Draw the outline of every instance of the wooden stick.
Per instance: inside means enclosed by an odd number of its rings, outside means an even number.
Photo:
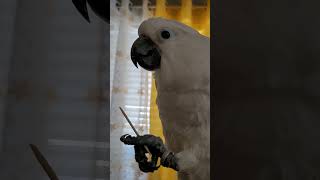
[[[121,107],[120,108],[119,106],[120,110],[130,125],[134,131],[137,136],[140,136],[136,129],[135,128],[132,123],[129,119],[125,112],[124,111]],[[144,146],[147,152],[151,155],[152,155],[150,152],[150,151],[147,146]]]
[[[36,146],[32,144],[29,144],[29,146],[30,146],[33,153],[38,161],[39,162],[46,173],[51,180],[59,180],[56,174],[48,162]]]

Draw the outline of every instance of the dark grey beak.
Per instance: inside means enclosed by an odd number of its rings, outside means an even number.
[[[110,21],[110,6],[109,1],[103,0],[72,0],[73,3],[77,9],[85,19],[89,22],[90,22],[90,20],[87,8],[87,3],[89,4],[94,13],[106,22],[109,23]]]
[[[151,42],[153,41],[147,37],[143,36],[140,36],[133,44],[131,50],[131,59],[136,67],[138,68],[137,64],[138,64],[143,68],[149,71],[152,71],[156,69],[160,68],[161,56],[159,51],[155,43]]]

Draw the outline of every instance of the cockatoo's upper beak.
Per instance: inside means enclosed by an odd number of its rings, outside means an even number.
[[[90,19],[88,13],[87,7],[87,3],[89,4],[91,8],[94,12],[97,15],[106,22],[109,23],[110,21],[110,6],[109,1],[101,0],[72,0],[73,3],[77,9],[85,19],[89,22],[90,22]]]
[[[149,71],[152,71],[156,69],[160,68],[161,56],[158,48],[154,42],[149,38],[145,36],[140,36],[133,44],[131,50],[131,59],[136,67],[138,68],[137,64],[138,64],[143,68]]]

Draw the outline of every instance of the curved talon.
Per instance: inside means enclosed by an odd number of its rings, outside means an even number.
[[[131,135],[128,134],[126,134],[120,137],[120,141],[125,143],[127,137]]]
[[[129,145],[136,145],[137,137],[132,137],[132,136],[128,134],[124,134],[126,135],[121,136],[120,141],[122,141],[124,144]]]

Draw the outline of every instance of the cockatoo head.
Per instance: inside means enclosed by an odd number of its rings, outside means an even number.
[[[189,81],[191,86],[198,81],[209,81],[210,51],[210,47],[209,38],[202,35],[199,32],[188,26],[173,20],[169,20],[161,18],[151,18],[144,21],[140,26],[138,30],[139,38],[133,43],[131,51],[131,58],[136,67],[138,67],[137,63],[144,69],[155,72],[156,80],[161,81],[162,86],[171,85],[175,84],[176,85]]]

